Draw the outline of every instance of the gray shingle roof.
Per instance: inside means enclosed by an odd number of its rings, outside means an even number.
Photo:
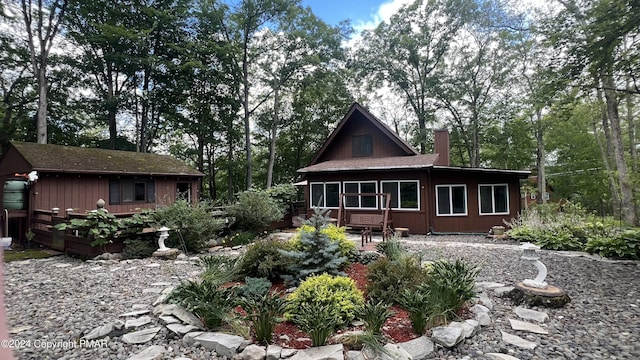
[[[438,154],[419,154],[420,155],[386,157],[378,158],[357,158],[338,160],[330,160],[306,167],[298,170],[299,173],[333,172],[350,171],[377,170],[404,169],[419,169],[432,167],[438,158]]]
[[[10,142],[16,149],[36,171],[61,172],[88,173],[106,174],[111,173],[149,175],[194,176],[203,176],[205,175],[171,156],[149,153],[145,153],[66,146],[49,144],[42,144],[23,142]]]

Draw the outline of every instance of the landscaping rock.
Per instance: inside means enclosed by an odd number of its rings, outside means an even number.
[[[524,349],[531,350],[535,349],[537,345],[537,344],[524,339],[515,335],[510,334],[503,331],[501,331],[502,339],[505,343],[513,345]]]
[[[296,349],[283,348],[281,352],[281,357],[282,359],[289,358],[296,354],[299,351]]]
[[[432,328],[432,335],[431,340],[445,347],[450,348],[455,346],[464,340],[465,336],[462,328],[453,326],[441,326],[439,327]]]
[[[289,359],[294,360],[344,360],[344,349],[342,344],[338,344],[334,345],[330,345],[310,348],[309,349],[299,350]]]
[[[410,355],[413,360],[420,360],[425,359],[433,355],[434,349],[434,343],[430,339],[425,336],[422,336],[412,340],[397,344],[403,349]]]
[[[162,358],[166,350],[164,346],[157,345],[153,345],[131,356],[126,360],[158,360]]]
[[[266,350],[266,360],[279,360],[281,357],[282,347],[275,345],[269,345]]]
[[[475,314],[475,320],[477,320],[479,324],[483,326],[487,326],[491,324],[490,311],[488,308],[482,305],[478,304],[477,304],[469,308],[471,309],[469,310]]]
[[[102,338],[108,335],[114,330],[114,326],[113,323],[109,323],[101,326],[99,326],[90,331],[90,332],[82,338],[89,340],[90,340]]]
[[[266,349],[264,346],[260,346],[255,344],[250,344],[239,354],[239,358],[243,360],[261,360],[265,359],[266,355]]]
[[[153,327],[155,328],[146,329],[126,334],[122,336],[122,341],[128,344],[140,344],[145,343],[149,341],[154,338],[161,328],[162,327]]]
[[[189,346],[193,345],[196,341],[195,338],[203,334],[205,332],[201,331],[195,331],[197,332],[192,332],[186,333],[183,337],[182,341],[185,345]]]
[[[177,318],[186,324],[194,326],[198,328],[202,328],[202,322],[194,315],[181,306],[173,304],[160,304],[154,308],[153,313],[160,316],[167,316],[171,315]]]
[[[513,356],[505,354],[499,353],[488,353],[486,354],[485,354],[488,359],[493,360],[519,360],[519,359]]]
[[[151,322],[152,320],[149,316],[145,315],[139,318],[131,319],[127,319],[124,326],[126,330],[127,329],[136,327],[140,327],[147,324]]]
[[[164,260],[175,260],[180,253],[181,253],[180,250],[173,248],[169,248],[171,249],[163,250],[157,250],[153,252],[152,256],[159,259]]]
[[[537,311],[521,307],[516,307],[514,310],[515,314],[524,319],[528,320],[532,320],[541,323],[543,323],[549,319],[548,314],[545,312]]]
[[[367,360],[361,351],[347,351],[345,354],[345,360]]]
[[[243,350],[247,346],[249,342],[242,337],[228,334],[212,332],[204,332],[204,333],[194,338],[194,340],[200,343],[205,348],[215,351],[217,355],[222,356],[232,357],[237,353]]]
[[[130,317],[144,315],[150,313],[150,310],[146,309],[142,309],[140,310],[136,310],[119,315],[119,317]]]
[[[496,296],[501,297],[505,296],[513,290],[515,288],[512,286],[503,286],[505,287],[501,287],[495,288],[493,289],[494,293]]]
[[[477,334],[479,330],[480,326],[478,322],[478,321],[470,319],[468,320],[463,321],[465,322],[453,322],[449,323],[449,326],[460,327],[463,331],[465,338],[470,338]]]
[[[182,336],[192,331],[197,330],[198,330],[198,328],[194,326],[186,324],[175,323],[173,324],[168,324],[166,327],[171,331],[176,334],[180,336]]]
[[[545,329],[538,325],[527,322],[517,320],[508,318],[510,325],[513,330],[525,331],[533,333],[547,335],[549,332]]]

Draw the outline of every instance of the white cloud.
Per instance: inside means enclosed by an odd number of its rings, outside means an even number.
[[[391,0],[381,4],[378,8],[375,13],[370,14],[370,19],[366,21],[360,20],[353,25],[357,37],[364,30],[370,30],[375,28],[379,24],[383,21],[388,22],[392,15],[396,13],[402,6],[410,3],[416,0]]]

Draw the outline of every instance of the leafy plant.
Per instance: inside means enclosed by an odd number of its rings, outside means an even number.
[[[390,310],[388,304],[381,302],[375,302],[369,301],[357,310],[357,317],[363,321],[367,332],[374,335],[380,335],[382,326],[388,318],[394,315],[394,312]]]
[[[597,236],[590,239],[585,246],[585,250],[590,253],[596,253],[603,257],[625,259],[631,259],[636,260],[640,259],[640,230],[635,229],[631,229],[622,232],[614,236],[607,237],[601,236]]]
[[[345,275],[340,269],[348,260],[346,257],[341,255],[338,242],[331,241],[328,235],[323,232],[327,222],[326,214],[329,210],[314,209],[315,213],[307,222],[307,225],[312,225],[313,231],[301,232],[300,242],[302,250],[282,251],[283,255],[291,258],[293,263],[287,268],[292,275],[286,275],[285,279],[288,283],[295,284],[304,279],[312,275],[326,273],[334,275]]]
[[[85,218],[73,218],[66,222],[55,225],[56,229],[64,231],[69,230],[78,230],[81,235],[91,240],[91,246],[105,245],[113,241],[117,233],[121,228],[119,223],[115,216],[102,209],[87,212]]]
[[[243,318],[250,323],[257,342],[265,345],[271,343],[276,324],[284,320],[282,317],[286,306],[286,302],[281,293],[269,291],[271,284],[267,279],[261,278],[246,278],[245,285],[241,287],[239,294],[241,298],[239,303],[247,315]]]
[[[458,259],[454,262],[439,260],[431,264],[431,278],[426,282],[427,289],[419,286],[418,290],[426,291],[428,296],[429,312],[430,314],[429,319],[431,323],[445,322],[455,317],[457,312],[462,306],[467,301],[475,296],[474,285],[479,269],[474,265],[470,265]]]
[[[263,190],[251,189],[238,194],[237,201],[231,206],[227,210],[229,216],[235,217],[237,225],[242,229],[248,230],[258,233],[268,228],[270,224],[281,219],[284,215],[285,211],[285,207]]]
[[[418,257],[407,255],[401,257],[397,260],[391,260],[386,257],[381,258],[370,264],[367,269],[367,295],[374,301],[382,301],[388,303],[397,303],[399,295],[403,289],[411,289],[427,280],[428,276],[428,271],[422,268]]]
[[[402,257],[406,256],[408,253],[404,246],[401,243],[397,235],[395,235],[388,240],[376,244],[376,250],[384,255],[391,260],[398,260]]]
[[[312,346],[316,347],[325,345],[328,338],[334,332],[336,327],[342,324],[340,320],[340,315],[336,313],[336,308],[330,304],[326,304],[318,302],[311,302],[309,303],[300,303],[299,307],[294,315],[292,320],[299,326],[301,330],[309,334],[312,341]]]
[[[154,236],[139,236],[135,237],[131,237],[124,240],[125,246],[122,252],[122,257],[125,259],[137,259],[150,257],[157,248],[157,243]]]
[[[346,324],[355,318],[357,310],[364,304],[363,293],[357,289],[354,279],[342,276],[332,276],[328,274],[321,274],[323,275],[312,276],[303,281],[300,285],[293,293],[289,295],[286,316],[291,319],[295,319],[301,308],[306,304],[314,304],[325,305],[329,307],[331,313],[336,317],[335,324],[342,325]]]
[[[161,208],[151,215],[153,220],[156,224],[161,224],[170,228],[169,237],[166,242],[168,246],[177,247],[181,248],[183,240],[187,251],[193,252],[198,251],[206,247],[208,240],[215,236],[223,227],[225,221],[221,219],[216,219],[211,216],[212,206],[207,202],[199,202],[193,205],[184,200],[180,200],[167,207]]]
[[[209,329],[213,329],[222,325],[228,313],[232,308],[234,304],[231,290],[220,288],[221,283],[211,280],[204,280],[202,281],[188,281],[178,286],[167,298],[167,302],[178,304],[183,306],[201,319],[205,327]]]
[[[200,258],[199,262],[205,269],[201,275],[201,277],[205,280],[220,284],[230,282],[241,278],[240,275],[239,259],[233,257],[217,255],[211,255],[209,256],[204,256]]]
[[[288,272],[287,268],[292,265],[291,259],[282,253],[285,251],[292,251],[291,245],[287,242],[280,241],[276,239],[269,240],[261,240],[257,241],[248,247],[246,251],[242,256],[240,263],[241,274],[244,276],[259,277],[265,277],[272,281],[283,280],[283,275],[286,275]]]
[[[231,247],[239,245],[244,245],[252,243],[257,237],[256,233],[249,231],[238,231],[226,236],[222,240],[222,245]]]
[[[401,306],[409,312],[409,318],[411,322],[413,331],[419,335],[423,334],[429,318],[429,292],[424,290],[421,286],[411,289],[405,289],[402,291],[398,300]]]

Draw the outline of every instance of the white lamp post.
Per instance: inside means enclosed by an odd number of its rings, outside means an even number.
[[[540,262],[536,251],[541,248],[533,244],[526,242],[519,247],[524,250],[521,259],[529,261],[538,269],[538,273],[534,280],[526,279],[522,282],[526,286],[541,289],[546,289],[549,285],[544,281],[547,275],[547,269],[545,265],[541,262]]]
[[[158,244],[159,246],[158,251],[165,251],[170,250],[170,249],[166,247],[164,241],[168,238],[169,234],[168,233],[170,229],[170,228],[164,226],[157,230],[160,234],[158,240]]]

